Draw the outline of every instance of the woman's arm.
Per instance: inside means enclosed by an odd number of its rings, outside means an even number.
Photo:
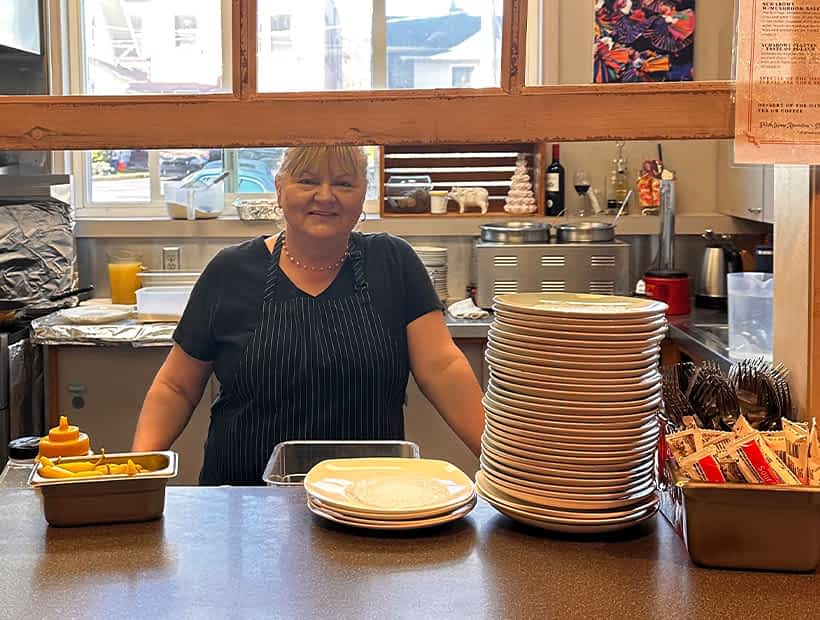
[[[482,391],[466,358],[454,343],[445,324],[442,312],[435,310],[419,317],[407,326],[407,337],[411,368],[414,377],[420,389],[436,408],[445,421],[477,456],[480,452],[481,435],[484,428],[484,415],[482,403]]]
[[[174,344],[168,356],[156,376],[147,394],[140,413],[132,447],[133,451],[143,451],[166,450],[170,447],[185,428],[193,411],[201,398],[206,384],[212,372],[212,363],[200,361],[190,356],[178,345]]]

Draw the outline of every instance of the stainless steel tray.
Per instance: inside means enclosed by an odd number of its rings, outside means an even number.
[[[695,482],[684,479],[672,467],[672,474],[676,488],[682,492],[683,514],[683,536],[690,556],[695,563],[709,567],[803,572],[816,570],[820,563],[820,487],[742,484],[720,484]]]
[[[407,441],[286,441],[276,445],[263,473],[263,480],[269,486],[282,486],[301,485],[306,475],[312,467],[324,460],[342,458],[389,457],[416,458],[420,456],[418,445]]]
[[[44,516],[47,522],[54,526],[71,526],[95,524],[144,521],[161,518],[164,510],[165,491],[168,480],[176,476],[178,468],[178,455],[170,450],[161,452],[121,453],[106,455],[106,463],[125,463],[130,459],[136,463],[156,470],[134,476],[122,475],[113,475],[100,478],[95,477],[59,479],[44,478],[37,474],[37,467],[33,468],[29,480],[30,485],[42,492]],[[99,457],[91,456],[63,458],[63,462],[85,461]]]

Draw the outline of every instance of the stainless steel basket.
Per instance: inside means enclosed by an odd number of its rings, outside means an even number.
[[[406,441],[286,441],[276,445],[263,473],[263,480],[269,486],[284,486],[301,485],[306,475],[312,467],[324,460],[342,458],[388,457],[419,458],[420,454],[418,444]]]

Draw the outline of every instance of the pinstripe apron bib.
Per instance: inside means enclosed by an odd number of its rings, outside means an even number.
[[[280,301],[275,298],[279,281],[283,277],[279,265],[283,236],[279,235],[272,253],[259,321],[242,354],[234,382],[232,400],[242,404],[228,411],[213,410],[200,477],[200,484],[261,484],[261,475],[274,446],[281,441],[305,439],[402,439],[404,435],[403,408],[409,364],[396,341],[390,337],[373,305],[364,274],[364,259],[359,241],[352,235],[349,244],[349,256],[354,278],[354,290],[350,296],[333,299],[305,295]]]

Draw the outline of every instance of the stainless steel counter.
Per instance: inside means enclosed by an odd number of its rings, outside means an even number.
[[[55,314],[32,321],[33,340],[39,344],[58,346],[74,345],[79,346],[110,345],[108,346],[125,345],[135,347],[171,347],[173,331],[175,327],[175,323],[140,323],[135,320],[128,320],[106,325],[74,325]],[[486,339],[492,318],[475,320],[457,319],[446,313],[445,320],[453,339]]]
[[[733,363],[729,356],[728,345],[728,327],[726,311],[696,308],[693,306],[691,313],[687,315],[669,318],[669,338],[694,357],[703,360],[710,360],[716,362],[721,369],[726,371]]]

